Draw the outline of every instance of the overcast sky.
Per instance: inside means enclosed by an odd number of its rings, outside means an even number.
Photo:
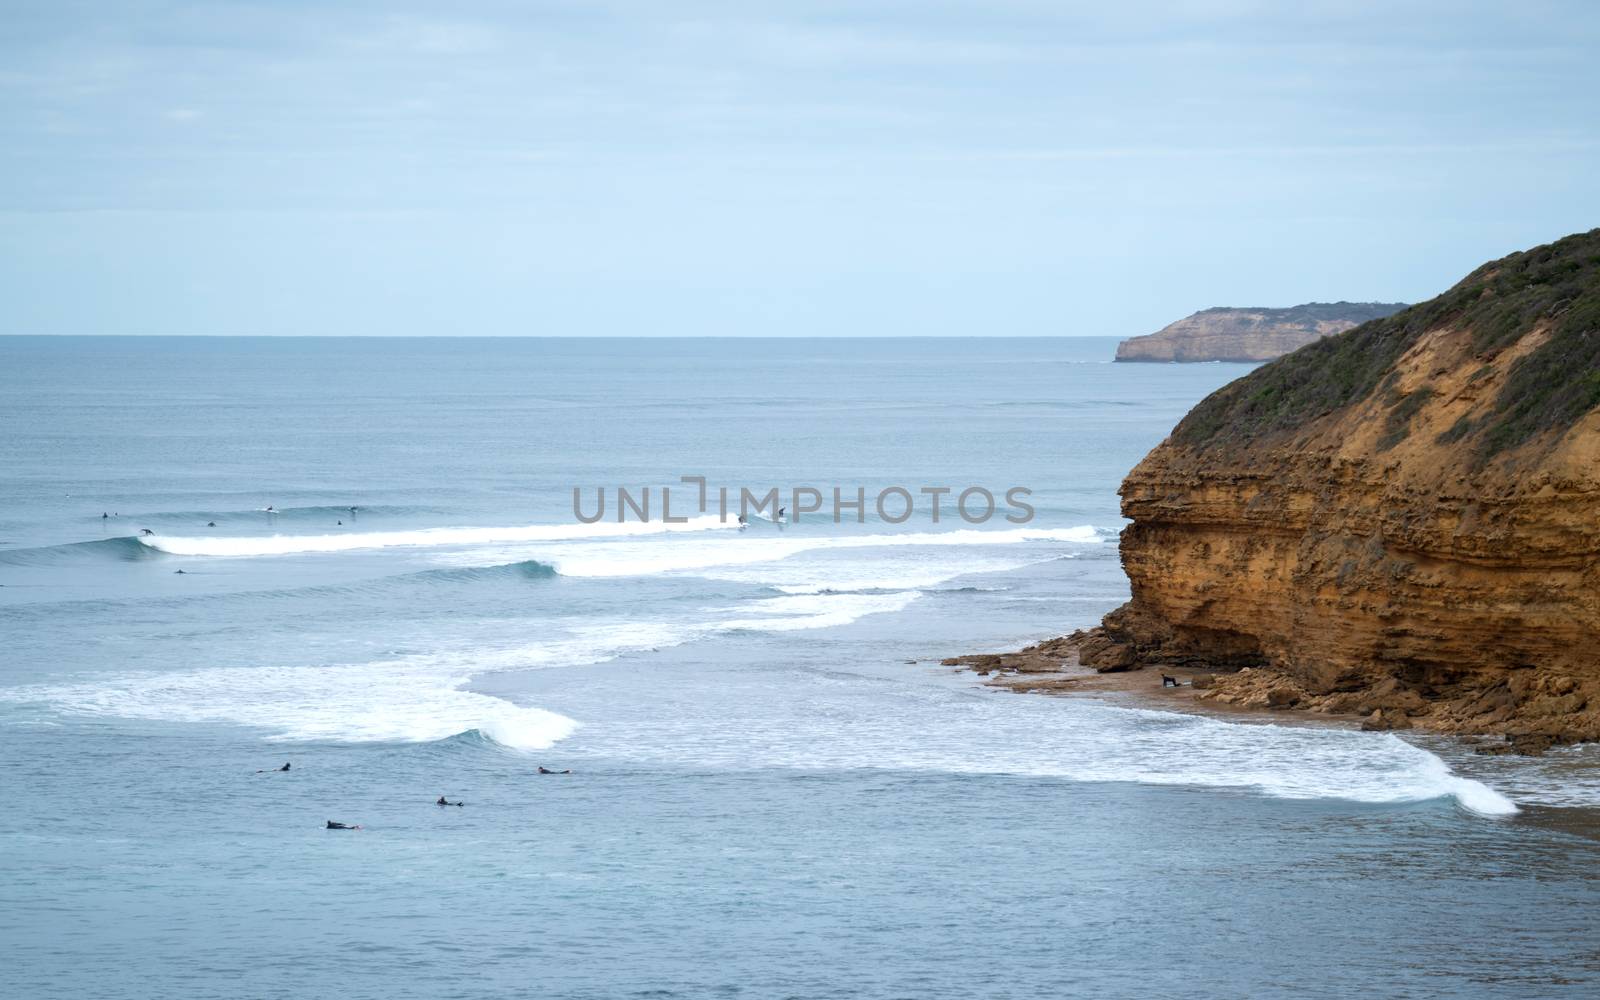
[[[0,333],[703,335],[1137,335],[1211,305],[1287,305],[1310,300],[1419,300],[1437,293],[1482,261],[1600,224],[1600,10],[1595,2],[1072,3],[1037,0],[822,2],[627,0],[424,3],[0,2]]]

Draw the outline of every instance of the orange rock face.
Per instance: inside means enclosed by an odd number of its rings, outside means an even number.
[[[1555,244],[1546,270],[1562,276],[1519,299],[1541,271],[1520,255],[1486,266],[1439,300],[1352,331],[1350,344],[1317,345],[1247,376],[1206,401],[1128,475],[1120,491],[1128,526],[1120,547],[1134,597],[1104,623],[1110,639],[1135,647],[1141,661],[1229,671],[1206,696],[1339,712],[1381,713],[1374,725],[1503,734],[1531,743],[1600,738],[1600,410],[1600,331],[1581,309],[1600,315],[1599,230]],[[1484,333],[1485,319],[1508,311],[1521,326]],[[1546,368],[1556,373],[1546,382],[1528,375]]]

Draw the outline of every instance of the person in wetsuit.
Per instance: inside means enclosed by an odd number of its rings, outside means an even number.
[[[538,773],[542,775],[569,774],[573,773],[570,769],[559,771],[553,771],[541,765],[538,768]]]
[[[339,822],[328,820],[325,828],[329,830],[359,830],[363,828],[359,825],[349,825]]]

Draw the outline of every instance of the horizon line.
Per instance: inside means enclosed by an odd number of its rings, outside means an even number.
[[[0,333],[0,339],[249,339],[332,339],[365,340],[401,339],[412,340],[510,340],[514,339],[545,340],[797,340],[820,339],[838,340],[987,339],[1126,339],[1125,335],[1113,334],[796,334],[770,333],[744,334],[467,334],[297,334],[71,333]]]

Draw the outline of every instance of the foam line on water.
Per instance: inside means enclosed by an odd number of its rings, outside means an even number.
[[[868,615],[896,612],[904,609],[921,596],[915,591],[885,594],[803,594],[757,600],[726,609],[733,617],[722,620],[712,628],[717,631],[741,629],[775,632],[805,630],[846,625]]]
[[[1420,802],[1449,797],[1467,811],[1486,816],[1505,816],[1520,811],[1511,800],[1483,783],[1454,774],[1439,756],[1390,734],[1379,735],[1332,728],[1239,723],[1183,714],[1094,706],[1110,712],[1131,712],[1150,718],[1160,716],[1159,727],[1176,738],[1150,740],[1123,759],[1114,754],[1085,770],[1096,780],[1129,780],[1150,783],[1249,788],[1274,797],[1293,799],[1337,799],[1376,804]]]
[[[1591,743],[1554,749],[1539,757],[1469,755],[1458,762],[1474,774],[1490,780],[1493,786],[1504,791],[1518,802],[1552,807],[1594,809],[1600,804],[1600,748]],[[1422,742],[1454,759],[1462,754],[1461,747],[1448,737],[1421,737]]]
[[[808,671],[787,671],[779,678],[764,670],[719,677],[705,689],[686,690],[679,702],[693,709],[668,715],[642,707],[581,744],[599,754],[710,767],[790,767],[804,769],[874,769],[969,774],[1012,774],[1073,780],[1241,789],[1282,799],[1335,799],[1374,804],[1401,804],[1449,798],[1464,809],[1489,817],[1516,813],[1514,802],[1485,783],[1454,774],[1439,756],[1395,736],[1328,727],[1249,724],[1176,713],[1129,708],[1080,699],[1028,698],[961,685],[927,684]],[[607,704],[623,712],[622,696],[608,692]]]
[[[196,723],[209,720],[272,729],[274,738],[287,740],[384,741],[435,741],[475,729],[508,748],[541,750],[573,733],[578,723],[565,716],[464,689],[474,675],[506,670],[602,662],[630,649],[679,641],[680,637],[666,630],[637,627],[604,634],[580,631],[546,642],[414,655],[349,664],[203,668],[198,670],[112,675],[69,684],[0,689],[0,699],[16,702],[44,702],[70,714]]]
[[[516,749],[542,749],[570,735],[578,723],[562,715],[461,689],[468,675],[451,675],[417,664],[392,662],[333,666],[295,666],[207,669],[117,676],[61,686],[14,689],[3,693],[7,701],[47,701],[71,714],[189,723],[224,722],[272,730],[273,739],[297,741],[433,741],[476,729],[497,742]]]
[[[405,656],[354,664],[203,668],[198,670],[111,675],[66,684],[0,688],[0,702],[48,704],[68,714],[188,723],[223,722],[269,729],[274,739],[293,740],[432,742],[475,730],[509,748],[529,750],[546,748],[574,733],[580,723],[566,716],[466,689],[474,676],[505,671],[599,664],[631,652],[664,648],[739,630],[788,631],[845,625],[867,615],[900,610],[920,595],[910,593],[885,595],[809,595],[774,598],[732,608],[704,609],[710,616],[698,622],[594,621],[569,627],[562,636],[526,644]]]
[[[961,529],[946,531],[824,535],[783,535],[735,533],[731,535],[695,536],[531,546],[511,545],[437,554],[439,562],[456,567],[511,563],[533,558],[552,564],[561,575],[572,577],[610,577],[641,576],[768,563],[807,553],[854,550],[941,549],[965,547],[1017,546],[1029,543],[1064,543],[1098,546],[1103,540],[1099,530],[1089,524],[1069,528]]]
[[[503,544],[522,542],[554,542],[738,529],[736,524],[723,522],[713,514],[689,519],[686,523],[647,522],[531,525],[495,527],[442,527],[410,530],[307,535],[235,536],[140,536],[139,543],[159,551],[180,556],[211,556],[241,558],[300,554],[331,553],[399,547],[421,548]]]

